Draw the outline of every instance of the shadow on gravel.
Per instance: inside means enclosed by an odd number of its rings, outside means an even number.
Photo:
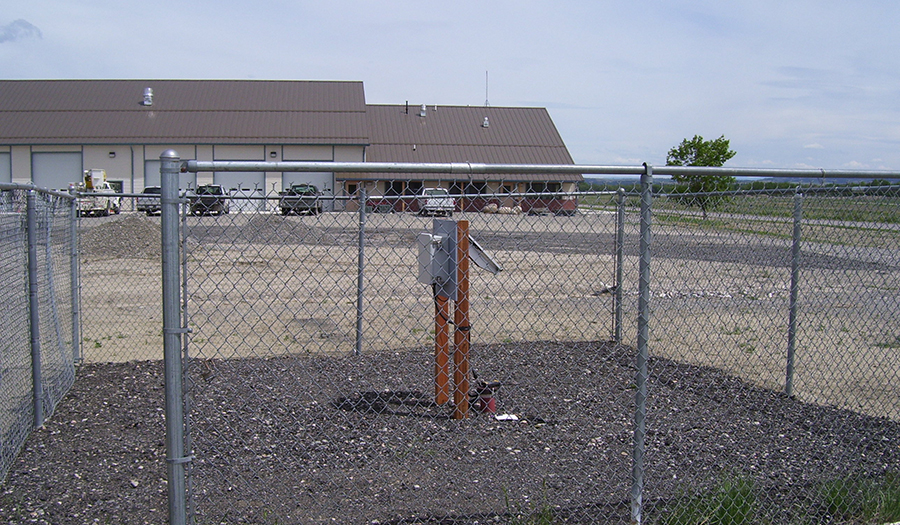
[[[426,397],[421,391],[384,391],[380,392],[368,391],[353,396],[337,398],[331,403],[333,407],[341,410],[393,416],[412,416],[443,419],[447,419],[448,415],[437,412],[442,409],[438,404]]]

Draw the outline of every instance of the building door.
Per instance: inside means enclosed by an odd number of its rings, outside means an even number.
[[[0,182],[5,183],[12,183],[11,168],[11,153],[0,153]]]
[[[70,184],[82,182],[83,175],[82,152],[41,152],[32,154],[32,180],[38,187],[67,191]]]

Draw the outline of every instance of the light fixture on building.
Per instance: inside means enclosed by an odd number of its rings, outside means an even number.
[[[114,151],[110,151],[108,154],[109,158],[115,158],[116,156],[116,152]]]
[[[277,156],[277,152],[275,151],[271,151],[269,155],[270,155],[271,158],[276,158]]]

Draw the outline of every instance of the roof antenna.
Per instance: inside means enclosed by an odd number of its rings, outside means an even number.
[[[485,80],[485,90],[486,96],[485,103],[485,107],[489,107],[488,92],[488,72],[486,69]]]

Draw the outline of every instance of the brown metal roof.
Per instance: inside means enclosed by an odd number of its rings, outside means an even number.
[[[374,162],[405,162],[438,163],[463,162],[498,164],[574,164],[570,154],[545,108],[448,106],[426,106],[425,117],[420,116],[421,107],[416,105],[371,105],[367,106],[369,133],[369,145],[366,149],[366,160]],[[486,175],[478,175],[478,179],[517,181],[581,181],[580,175]],[[452,180],[452,175],[420,174],[404,174],[404,178],[424,180]],[[342,179],[378,179],[384,177],[377,174],[346,174]],[[484,126],[484,119],[488,118],[488,127]]]
[[[363,82],[310,81],[158,80],[0,80],[0,144],[118,144],[122,143],[263,144],[364,144],[368,143]],[[144,88],[153,89],[153,106],[142,106]]]

